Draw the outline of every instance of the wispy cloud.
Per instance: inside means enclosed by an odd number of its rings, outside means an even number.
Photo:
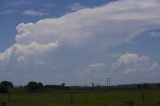
[[[55,4],[51,4],[47,3],[42,5],[45,7],[50,8],[56,7],[56,5]]]
[[[74,3],[72,4],[71,4],[70,8],[72,11],[76,11],[87,7],[83,5],[78,3]]]
[[[25,10],[23,13],[23,15],[34,16],[41,16],[48,15],[48,13],[43,11],[39,11],[31,10]]]
[[[41,7],[51,8],[56,6],[56,5],[51,3],[43,2],[36,0],[26,0],[28,1],[22,0],[21,1],[19,0],[15,1],[11,1],[7,3],[8,8],[9,7],[13,7],[26,6],[35,6],[39,7],[37,6]],[[37,5],[37,4],[38,4],[39,5]]]
[[[153,37],[160,37],[160,32],[150,32],[150,35],[148,36]]]
[[[20,1],[17,0],[16,2],[15,0],[10,2],[9,1],[8,6],[13,6],[13,7],[17,6],[28,5],[30,3],[26,1],[21,0],[23,1],[18,0]]]
[[[3,10],[5,11],[1,11],[0,14],[1,15],[11,14],[17,12],[17,10]]]

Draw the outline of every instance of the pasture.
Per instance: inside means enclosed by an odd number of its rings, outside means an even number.
[[[46,90],[48,91],[34,93],[28,92],[25,89],[21,88],[15,88],[10,90],[10,94],[0,94],[0,102],[6,101],[6,106],[125,106],[124,102],[130,100],[131,100],[134,102],[134,106],[160,106],[160,89],[145,89],[143,90],[144,98],[144,103],[142,100],[141,91],[137,89],[131,89],[125,90],[127,89],[111,90],[72,90],[74,91],[66,90]]]

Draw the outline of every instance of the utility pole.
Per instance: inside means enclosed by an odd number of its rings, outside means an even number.
[[[92,88],[94,88],[94,81],[92,84]]]
[[[107,86],[110,86],[110,82],[111,78],[109,77],[106,78],[107,82]]]

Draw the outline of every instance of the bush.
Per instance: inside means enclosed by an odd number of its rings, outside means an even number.
[[[31,92],[37,92],[42,90],[43,88],[43,84],[40,82],[38,83],[34,81],[29,82],[26,86],[27,90]]]
[[[148,83],[144,83],[142,86],[144,87],[142,88],[149,88],[150,87]]]
[[[8,88],[5,86],[1,84],[0,85],[0,93],[7,93],[8,92]]]
[[[12,82],[8,81],[2,81],[1,84],[6,87],[9,88],[13,88],[14,87]]]
[[[158,87],[160,88],[160,83],[158,83]]]

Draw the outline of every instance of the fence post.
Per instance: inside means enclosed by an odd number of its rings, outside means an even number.
[[[141,89],[141,94],[142,102],[144,102],[144,96],[143,89]]]
[[[1,106],[6,106],[6,103],[5,102],[1,102],[0,105]]]
[[[5,102],[1,103],[4,105],[2,106],[6,106],[6,103]]]
[[[8,103],[12,102],[11,101],[11,93],[9,91],[8,96]]]
[[[71,89],[70,96],[70,101],[72,105],[73,102],[73,93]]]

